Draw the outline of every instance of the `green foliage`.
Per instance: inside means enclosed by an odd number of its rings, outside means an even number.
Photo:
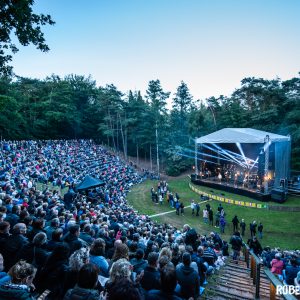
[[[267,80],[259,78],[244,78],[240,87],[230,96],[211,97],[202,101],[198,100],[194,101],[186,84],[182,81],[174,94],[171,111],[167,110],[166,102],[170,93],[163,90],[159,80],[151,80],[144,99],[139,91],[130,91],[126,96],[112,84],[104,87],[97,87],[93,78],[72,74],[63,78],[53,75],[43,80],[19,77],[12,78],[6,77],[0,78],[0,132],[3,138],[10,139],[33,138],[51,139],[66,138],[92,138],[111,147],[116,151],[121,151],[124,155],[137,156],[141,158],[152,159],[155,171],[156,151],[158,145],[159,162],[169,175],[177,175],[189,168],[194,164],[193,160],[178,154],[176,150],[178,146],[194,151],[194,138],[202,136],[225,127],[249,127],[286,135],[290,134],[292,141],[292,169],[300,170],[300,78],[296,77],[286,81],[277,80]],[[156,127],[157,129],[157,144],[156,143]]]
[[[1,0],[0,3],[0,75],[11,75],[12,71],[12,67],[8,65],[12,59],[12,55],[19,51],[17,47],[12,40],[12,34],[15,34],[19,42],[23,46],[27,46],[32,43],[38,49],[46,53],[49,49],[49,48],[45,41],[44,35],[40,27],[48,24],[51,25],[55,24],[50,15],[38,14],[33,13],[32,7],[34,3],[34,0]]]
[[[194,162],[192,159],[187,159],[179,154],[181,152],[180,147],[175,148],[177,149],[170,149],[166,150],[167,162],[166,174],[170,176],[178,176],[183,172],[191,168]]]

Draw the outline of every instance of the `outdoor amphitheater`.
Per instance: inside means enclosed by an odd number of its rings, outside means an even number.
[[[300,300],[300,33],[300,1],[250,1],[158,0],[144,1],[0,0],[0,300],[268,300]]]

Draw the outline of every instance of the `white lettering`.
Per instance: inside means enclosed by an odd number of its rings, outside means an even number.
[[[300,295],[300,286],[296,286],[285,285],[281,286],[276,286],[276,295]]]

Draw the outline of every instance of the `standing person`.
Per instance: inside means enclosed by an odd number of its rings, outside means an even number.
[[[252,221],[254,222],[250,223],[250,231],[251,237],[254,237],[256,234],[256,228],[257,226],[256,221]]]
[[[208,212],[206,207],[204,210],[203,208],[203,219],[204,223],[208,223]]]
[[[215,227],[219,227],[220,215],[220,211],[218,210],[215,216],[216,216]]]
[[[175,202],[176,213],[179,217],[180,207],[180,202],[178,201]]]
[[[196,205],[193,199],[191,203],[192,215],[196,214],[195,213],[195,207]]]
[[[222,204],[220,203],[217,210],[219,211],[217,212],[220,212],[221,215],[221,211],[223,210]]]
[[[231,238],[230,241],[231,246],[232,245],[233,255],[233,259],[237,264],[238,262],[242,245],[242,240],[239,232],[235,232]]]
[[[221,216],[220,219],[220,229],[221,233],[224,233],[225,229],[226,221],[224,216]]]
[[[261,255],[262,251],[262,247],[260,243],[258,241],[256,237],[257,236],[253,236],[253,238],[248,241],[249,248],[253,251],[255,255]]]
[[[163,198],[161,193],[159,196],[159,202],[161,206],[163,202]]]
[[[158,193],[156,191],[155,196],[155,203],[158,204]]]
[[[166,191],[166,199],[169,204],[170,198],[170,192],[168,191]]]
[[[180,204],[180,212],[183,217],[184,214],[184,205],[182,201]]]
[[[261,222],[260,222],[257,229],[258,229],[258,235],[261,240],[263,237],[263,231],[262,233],[263,229],[263,226]]]
[[[245,234],[246,224],[243,218],[240,224],[241,231],[241,235],[244,236]]]
[[[200,203],[197,203],[196,206],[196,216],[199,216],[200,208]]]
[[[174,208],[174,197],[172,193],[170,193],[169,196],[169,202],[171,207]]]
[[[213,211],[211,207],[210,210],[208,212],[209,220],[209,224],[213,226]]]
[[[232,220],[233,226],[233,232],[237,232],[238,231],[238,227],[239,221],[237,216],[236,214]]]

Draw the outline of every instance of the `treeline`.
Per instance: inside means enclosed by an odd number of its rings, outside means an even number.
[[[125,95],[113,85],[108,85],[104,87],[97,87],[96,82],[90,77],[74,75],[69,75],[63,78],[53,75],[42,80],[18,77],[0,79],[0,133],[3,139],[59,139],[92,138],[109,146],[118,151],[123,151],[125,158],[129,155],[139,158],[149,158],[156,163],[158,154],[160,169],[165,168],[169,174],[176,175],[193,164],[193,160],[179,155],[178,146],[193,150],[194,146],[193,138],[204,135],[225,127],[250,127],[285,135],[290,134],[292,138],[292,169],[300,170],[300,77],[296,77],[286,81],[278,79],[270,80],[259,78],[246,78],[241,81],[241,87],[230,96],[211,97],[202,101],[193,99],[186,84],[181,82],[174,94],[164,91],[159,80],[153,80],[149,82],[147,91],[143,97],[139,91],[130,91]],[[172,99],[172,110],[167,109],[167,99]]]

